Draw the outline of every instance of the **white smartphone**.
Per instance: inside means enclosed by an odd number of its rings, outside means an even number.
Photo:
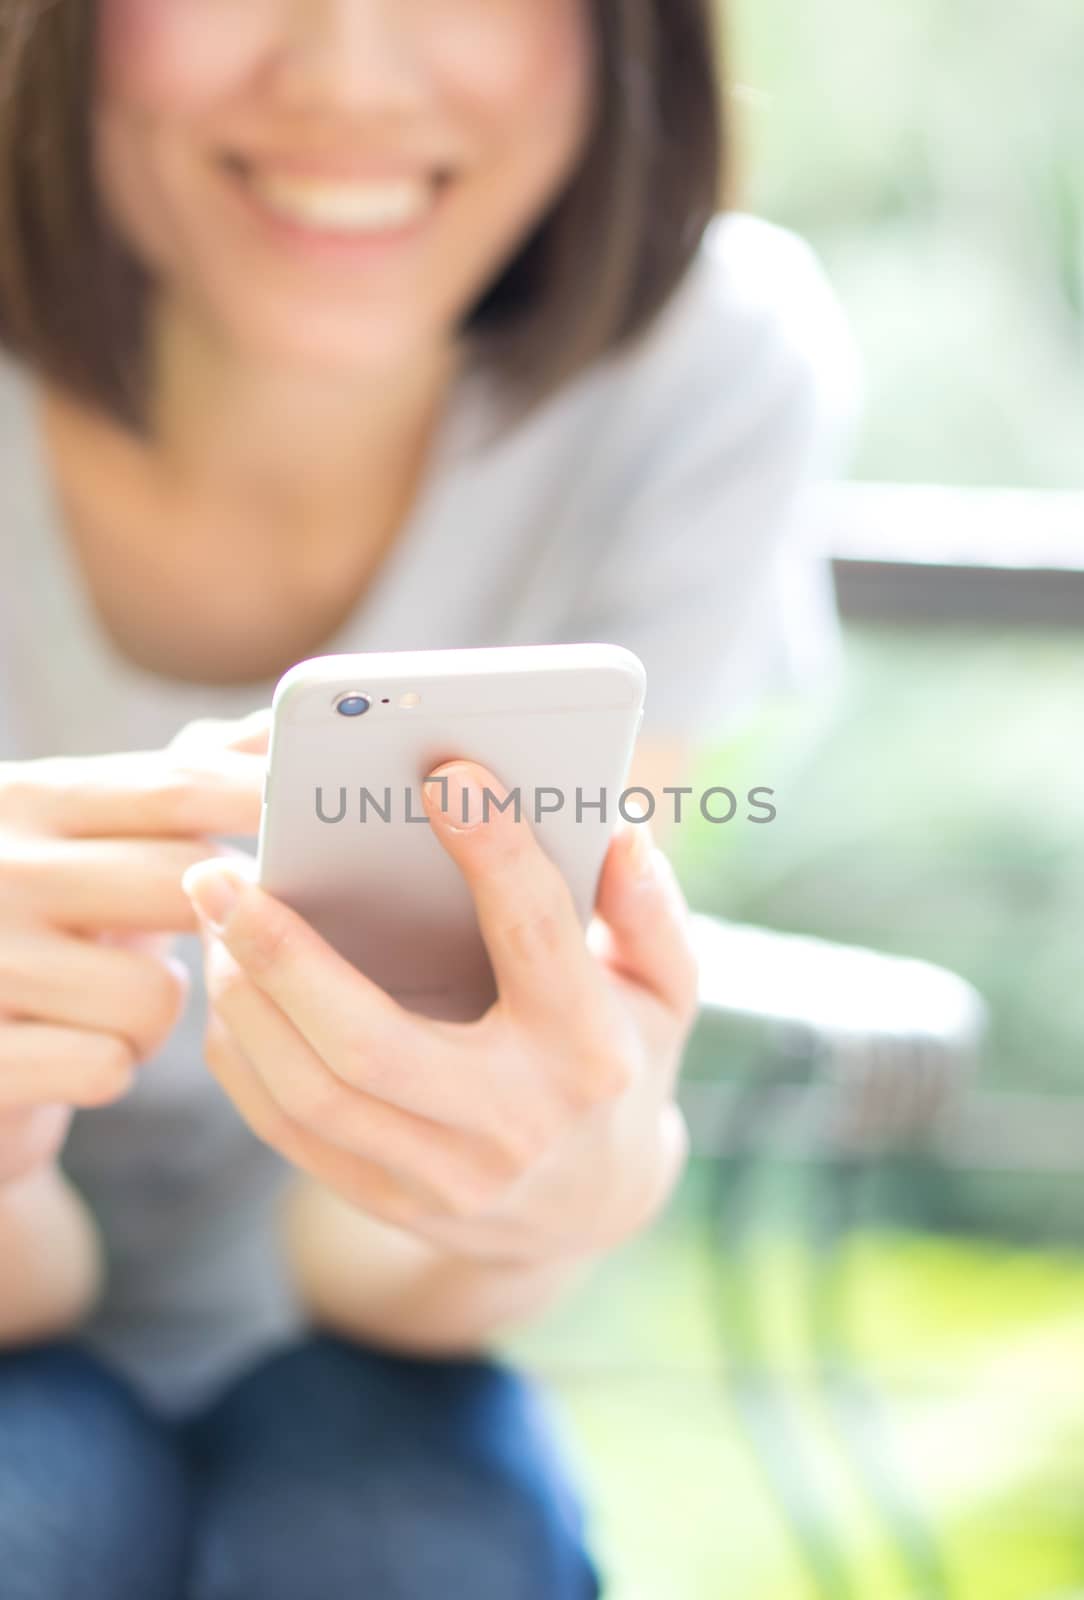
[[[458,757],[477,761],[491,771],[565,878],[584,926],[594,907],[600,871],[616,821],[643,708],[646,672],[634,653],[609,644],[585,644],[340,655],[302,661],[285,674],[276,687],[258,851],[260,885],[298,911],[334,948],[412,1011],[449,1020],[473,1020],[496,998],[494,979],[465,879],[437,840],[423,808],[423,785],[438,764]]]

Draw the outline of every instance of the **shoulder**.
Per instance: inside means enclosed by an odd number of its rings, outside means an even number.
[[[746,214],[726,213],[712,222],[684,279],[647,330],[597,372],[596,400],[611,405],[618,401],[627,421],[634,415],[657,436],[695,433],[707,440],[776,433],[796,441],[831,446],[837,436],[846,434],[857,410],[861,388],[860,365],[855,342],[824,269],[810,245],[791,231]]]
[[[690,269],[668,307],[673,321],[679,325],[683,315],[710,317],[713,326],[727,330],[731,336],[768,338],[814,356],[824,334],[838,334],[844,319],[826,273],[812,246],[798,234],[753,215],[733,212],[720,215],[709,226]]]
[[[750,215],[729,212],[716,218],[707,231],[690,268],[644,340],[641,354],[664,356],[668,350],[706,370],[740,368],[756,357],[822,375],[842,358],[853,359],[853,345],[841,306],[812,247],[796,233]]]

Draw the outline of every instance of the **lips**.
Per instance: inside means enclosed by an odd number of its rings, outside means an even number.
[[[381,177],[309,174],[232,161],[228,165],[234,176],[245,186],[249,199],[274,219],[291,227],[318,234],[365,238],[395,233],[422,223],[434,209],[443,180],[431,174]]]

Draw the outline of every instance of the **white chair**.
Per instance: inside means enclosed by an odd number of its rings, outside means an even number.
[[[973,986],[958,975],[931,963],[694,914],[692,922],[700,966],[701,1027],[708,1031],[730,1027],[760,1035],[760,1058],[771,1066],[773,1078],[795,1077],[821,1099],[820,1137],[831,1148],[858,1146],[865,1152],[927,1130],[971,1087],[987,1027],[987,1006]],[[707,1105],[714,1085],[700,1081],[685,1086],[693,1105]],[[691,1117],[694,1134],[712,1119]]]

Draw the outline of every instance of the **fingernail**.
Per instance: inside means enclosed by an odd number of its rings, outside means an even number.
[[[233,873],[217,865],[213,869],[197,864],[187,869],[182,877],[181,884],[201,919],[218,933],[222,933],[245,885]]]
[[[481,824],[490,820],[495,813],[495,801],[505,798],[502,791],[496,786],[480,782],[473,769],[465,765],[453,765],[436,770],[425,785],[429,805],[441,816],[444,824],[457,832],[471,831]]]

